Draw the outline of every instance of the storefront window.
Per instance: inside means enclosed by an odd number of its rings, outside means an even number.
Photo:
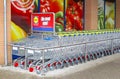
[[[84,26],[83,27],[84,23],[83,20],[84,22],[84,0],[67,0],[67,4],[65,5],[67,5],[66,10],[66,30],[65,28],[66,31],[79,30],[83,30]]]
[[[98,29],[114,29],[115,27],[115,17],[116,7],[115,9],[116,5],[116,0],[98,0]]]
[[[115,27],[115,0],[106,0],[105,3],[105,29],[114,29]]]
[[[31,31],[31,14],[33,13],[37,13],[41,12],[39,13],[50,12],[54,12],[55,14],[55,31],[58,32],[67,31],[71,31],[76,30],[76,31],[85,29],[84,28],[84,4],[85,0],[11,0],[11,25],[12,35],[12,39],[13,41],[19,39],[26,37]]]

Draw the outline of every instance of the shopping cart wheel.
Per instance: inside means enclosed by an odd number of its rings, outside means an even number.
[[[24,65],[20,65],[20,68],[23,69],[26,67]]]
[[[120,54],[120,47],[118,47],[118,51]]]
[[[119,49],[119,54],[120,52],[120,47],[118,47]]]
[[[82,56],[82,59],[84,63],[85,61],[85,56]]]
[[[45,65],[45,67],[47,71],[53,70],[51,68],[51,63],[49,63],[49,65],[48,63],[46,67]]]
[[[109,54],[112,55],[112,52],[109,48]]]
[[[79,63],[83,63],[83,61],[82,57],[78,57],[77,60],[78,58]]]
[[[90,55],[86,55],[87,61],[90,61]]]
[[[63,62],[63,67],[68,67],[69,65],[69,64],[65,59]]]
[[[37,75],[38,74],[41,74],[41,71],[40,70],[36,70]]]
[[[94,60],[94,55],[92,54],[90,54],[90,60]]]
[[[90,54],[90,60],[93,60],[93,56],[94,55]]]
[[[33,66],[32,68],[31,66],[29,69],[29,72],[33,72],[34,70]]]
[[[110,54],[109,50],[106,50],[107,55],[111,55]]]
[[[17,62],[15,62],[13,63],[14,67],[18,67],[19,65],[19,63]]]
[[[99,58],[103,57],[102,56],[102,52],[99,52]]]
[[[62,69],[63,67],[61,63],[62,62],[57,62],[56,65],[57,69]]]
[[[57,63],[58,62],[55,62],[51,65],[55,68],[53,69],[57,69],[57,65],[56,67]]]
[[[98,59],[100,55],[98,51],[96,54]]]
[[[107,54],[105,50],[104,52],[104,56],[107,56]]]
[[[73,66],[74,65],[72,59],[70,59],[68,60],[69,66]]]
[[[50,71],[52,71],[56,69],[54,65],[51,65],[50,67]]]
[[[73,62],[74,64],[78,64],[79,63],[77,59],[78,58],[73,58]]]
[[[92,54],[94,55],[94,59],[97,59],[97,53]]]

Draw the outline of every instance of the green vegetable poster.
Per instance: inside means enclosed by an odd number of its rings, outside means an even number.
[[[115,17],[116,7],[115,9],[116,5],[116,0],[98,0],[98,29],[114,29],[115,27]]]
[[[115,27],[115,0],[106,0],[105,3],[105,29],[114,29]]]
[[[104,29],[104,0],[98,0],[98,29]]]

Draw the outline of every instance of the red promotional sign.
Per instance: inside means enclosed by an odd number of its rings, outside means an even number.
[[[32,29],[33,31],[46,32],[54,32],[55,30],[55,20],[54,13],[33,13],[32,16],[31,23]]]

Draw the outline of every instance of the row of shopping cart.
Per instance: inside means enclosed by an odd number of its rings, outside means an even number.
[[[45,74],[45,72],[57,69],[61,69],[67,67],[75,65],[78,65],[80,63],[84,63],[88,61],[94,60],[102,57],[111,55],[116,53],[120,53],[120,46],[118,47],[113,48],[113,52],[111,49],[112,48],[104,49],[103,49],[96,51],[86,53],[82,52],[79,52],[75,53],[77,52],[69,53],[65,54],[54,57],[50,59],[46,59],[45,57],[45,59],[41,59],[41,58],[36,59],[29,57],[27,59],[27,64],[26,62],[27,68],[30,72],[35,72],[39,74],[42,72],[44,72]],[[20,57],[15,60],[14,61],[14,67],[19,67],[23,69],[25,69],[25,63],[26,59],[25,61],[25,56],[21,56],[23,57]]]
[[[12,48],[13,48],[12,52],[14,60],[13,61],[13,65],[14,67],[18,67],[22,69],[27,69],[31,72],[35,72],[39,74],[42,73],[57,69],[62,69],[66,67],[77,65],[80,63],[84,63],[88,61],[94,60],[102,57],[111,55],[120,52],[120,31],[118,30],[104,30],[100,32],[93,31],[89,32],[86,33],[85,31],[81,32],[65,32],[59,33],[58,32],[56,36],[50,35],[34,34],[25,39],[12,43]],[[14,58],[15,54],[18,57]]]

